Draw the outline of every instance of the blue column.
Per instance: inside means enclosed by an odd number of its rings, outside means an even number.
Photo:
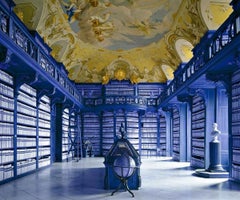
[[[186,161],[187,149],[187,129],[186,125],[187,115],[187,108],[186,103],[181,103],[179,107],[180,121],[180,161],[184,162]]]
[[[56,105],[56,114],[55,129],[56,127],[55,132],[56,130],[55,135],[55,161],[58,162],[62,162],[62,132],[63,134],[62,127],[62,120],[63,108],[62,104],[58,103]]]
[[[207,168],[209,166],[210,162],[209,154],[211,137],[212,127],[213,124],[216,120],[216,91],[213,87],[213,89],[204,89],[204,94],[206,109],[206,117],[205,140],[205,168]]]
[[[172,147],[171,132],[172,123],[171,114],[172,116],[171,112],[166,112],[166,156],[171,156],[172,154]]]

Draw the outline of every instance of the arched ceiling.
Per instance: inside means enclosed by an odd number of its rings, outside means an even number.
[[[51,55],[58,61],[63,63],[69,72],[69,78],[78,83],[108,83],[109,80],[114,79],[120,80],[129,79],[132,83],[147,82],[158,82],[163,83],[173,78],[173,73],[181,62],[188,62],[192,56],[192,49],[208,29],[215,30],[229,15],[232,11],[231,5],[229,7],[230,0],[129,0],[15,0],[16,5],[14,10],[23,22],[31,29],[37,30],[44,40],[52,49]]]

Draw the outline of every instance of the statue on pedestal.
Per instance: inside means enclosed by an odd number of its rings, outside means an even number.
[[[217,123],[213,123],[213,129],[211,133],[210,133],[213,139],[212,140],[209,144],[209,156],[210,164],[208,168],[203,170],[204,169],[200,169],[196,170],[196,174],[203,177],[210,178],[225,178],[229,176],[228,172],[224,170],[221,164],[221,144],[219,140],[218,141],[218,137],[221,133],[222,132],[218,130],[218,125]]]

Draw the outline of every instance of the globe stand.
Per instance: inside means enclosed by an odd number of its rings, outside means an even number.
[[[113,194],[120,190],[121,189],[123,185],[123,190],[124,188],[126,192],[127,190],[134,198],[134,196],[133,192],[129,189],[128,183],[128,179],[134,174],[136,166],[135,162],[131,156],[127,155],[122,155],[118,157],[114,160],[113,166],[113,170],[116,176],[120,181],[120,183],[117,188],[117,189],[112,192],[111,196],[115,195]]]
[[[134,197],[134,193],[130,190],[128,186],[127,179],[123,178],[119,178],[121,182],[115,191],[112,192],[111,196],[115,195],[113,194],[117,192],[118,192],[122,185],[124,187],[125,191],[128,191],[132,196],[133,197]]]

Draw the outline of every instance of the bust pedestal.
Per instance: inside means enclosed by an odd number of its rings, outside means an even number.
[[[221,164],[221,146],[220,141],[216,140],[214,140],[210,142],[210,164],[208,168],[209,169],[197,169],[195,172],[196,175],[199,176],[207,178],[227,178],[229,177],[229,173],[223,169],[222,165]]]
[[[218,140],[214,140],[210,142],[210,164],[208,169],[207,170],[207,171],[212,172],[221,172],[226,171],[222,168],[221,161],[221,156],[220,152],[221,146],[220,142]]]

